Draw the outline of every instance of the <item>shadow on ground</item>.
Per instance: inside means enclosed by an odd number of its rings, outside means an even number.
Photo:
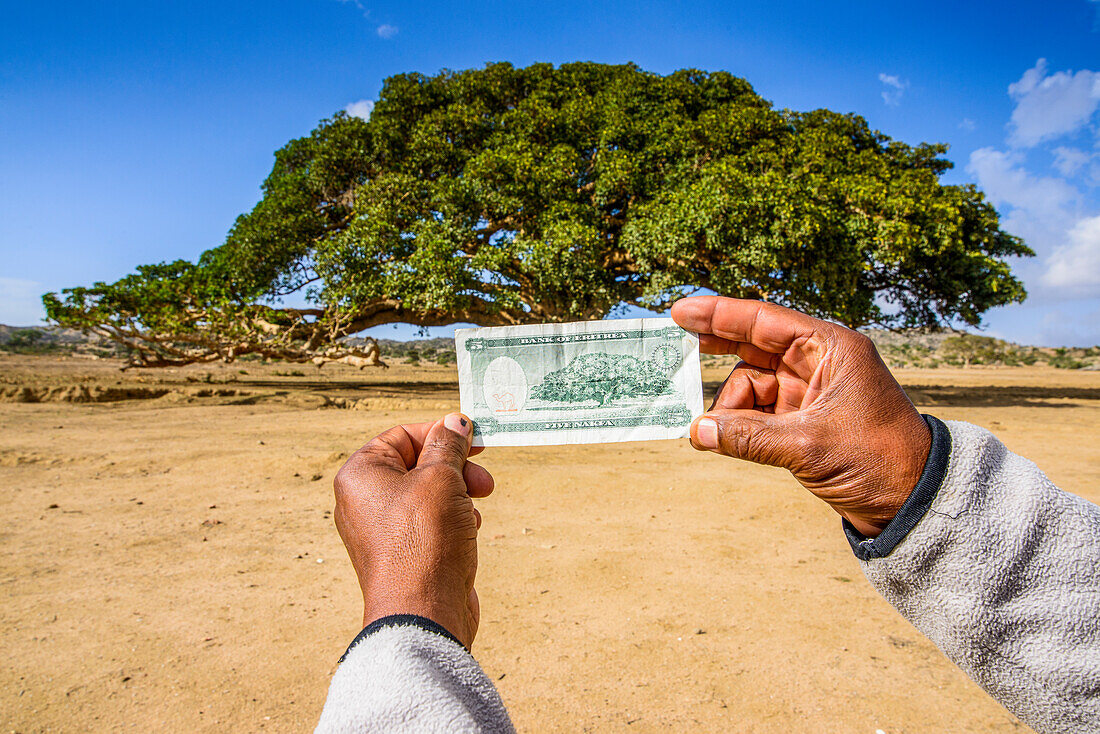
[[[272,388],[296,392],[304,392],[335,395],[354,395],[382,397],[442,397],[457,397],[458,387],[457,382],[431,381],[365,381],[361,382],[337,380],[330,381],[310,380],[256,380],[240,380],[234,383],[243,387]]]
[[[1073,387],[997,386],[952,386],[930,385],[905,385],[904,388],[916,407],[1045,407],[1068,408],[1079,407],[1074,401],[1100,400],[1100,388]],[[723,384],[719,381],[708,381],[703,386],[706,406]]]
[[[1074,401],[1100,400],[1100,388],[1068,387],[1053,388],[1030,386],[961,386],[905,385],[905,390],[916,406],[987,407],[1049,407],[1068,408],[1079,407]]]

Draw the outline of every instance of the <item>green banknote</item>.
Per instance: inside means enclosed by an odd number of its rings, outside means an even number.
[[[687,437],[692,420],[703,412],[698,338],[665,317],[456,330],[456,342],[462,411],[474,420],[474,446],[511,446],[669,439]]]

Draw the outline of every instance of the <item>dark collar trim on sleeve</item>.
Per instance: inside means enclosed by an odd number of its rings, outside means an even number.
[[[951,451],[951,439],[949,430],[943,422],[929,414],[923,416],[932,433],[931,447],[921,477],[895,517],[876,538],[868,538],[860,533],[846,520],[842,522],[844,531],[855,554],[862,561],[887,557],[925,515],[938,493],[946,474]]]
[[[466,649],[458,639],[442,626],[432,620],[418,615],[408,614],[396,614],[381,618],[370,623],[356,636],[338,662],[343,663],[348,654],[360,641],[375,632],[387,627],[398,626],[407,626],[414,627],[443,636]]]

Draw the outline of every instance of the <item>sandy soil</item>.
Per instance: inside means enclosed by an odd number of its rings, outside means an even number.
[[[359,372],[339,366],[317,371],[255,364],[119,373],[110,362],[0,357],[0,398],[47,402],[0,402],[0,582],[3,655],[0,665],[0,722],[6,731],[302,731],[314,724],[337,659],[357,631],[361,612],[354,576],[331,520],[331,479],[348,452],[393,423],[426,420],[458,407],[455,373],[437,366]],[[496,449],[482,455],[499,488],[483,502],[479,584],[484,620],[474,650],[522,731],[656,731],[1005,732],[1026,730],[956,669],[869,588],[842,535],[837,517],[780,471],[694,452],[684,441],[566,448]],[[1100,501],[1100,373],[1029,369],[902,371],[899,376],[923,411],[985,425],[1069,491]],[[712,365],[703,375],[711,392],[724,373]]]

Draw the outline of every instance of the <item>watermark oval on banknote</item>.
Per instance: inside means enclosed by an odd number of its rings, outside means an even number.
[[[517,361],[507,356],[496,357],[487,367],[483,379],[484,399],[493,414],[514,414],[521,410],[528,397],[528,382],[524,371]]]

